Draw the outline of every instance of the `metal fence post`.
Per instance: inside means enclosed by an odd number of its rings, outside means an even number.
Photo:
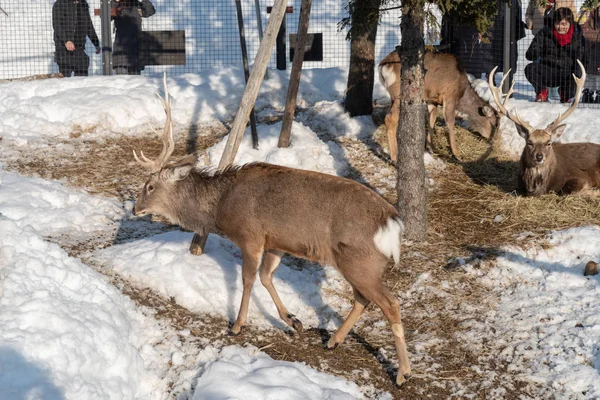
[[[111,7],[110,0],[101,0],[101,35],[103,75],[112,75],[112,47],[111,24]]]
[[[513,28],[512,23],[512,8],[509,1],[504,1],[504,30],[503,45],[503,72],[505,77],[511,67],[511,49],[512,51],[511,42],[511,32]],[[504,86],[502,89],[505,93],[509,91],[512,80],[510,77],[509,79],[505,80]],[[512,71],[513,74],[516,71]]]

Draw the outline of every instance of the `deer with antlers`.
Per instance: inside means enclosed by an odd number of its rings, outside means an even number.
[[[498,88],[494,84],[495,67],[489,76],[488,83],[494,99],[501,114],[507,116],[516,126],[519,135],[527,141],[520,160],[519,186],[526,194],[535,196],[552,192],[560,194],[567,194],[600,187],[600,145],[592,143],[555,143],[563,133],[566,125],[561,124],[577,107],[586,77],[586,72],[581,62],[577,60],[582,72],[581,78],[573,77],[577,86],[575,97],[568,110],[560,115],[543,129],[534,128],[520,117],[516,111],[512,114],[507,111],[505,107],[506,100],[513,94],[514,81],[505,99],[501,101],[502,96]],[[506,74],[499,85],[502,87],[508,74]]]
[[[243,292],[238,316],[231,329],[232,334],[239,334],[246,322],[252,286],[258,270],[260,280],[269,293],[282,320],[298,332],[302,332],[303,325],[283,304],[273,284],[273,275],[285,253],[334,266],[353,287],[354,303],[348,316],[326,346],[331,349],[341,344],[366,307],[372,302],[379,306],[390,324],[395,342],[399,364],[396,382],[400,386],[411,374],[398,299],[385,288],[382,277],[390,257],[398,263],[403,226],[396,209],[375,192],[354,181],[326,174],[263,163],[253,163],[215,171],[195,168],[196,158],[189,156],[178,162],[166,165],[174,149],[170,102],[165,78],[165,97],[162,101],[167,116],[165,128],[159,135],[163,143],[161,154],[153,161],[133,151],[135,160],[152,173],[136,200],[133,213],[138,216],[149,214],[161,215],[173,223],[200,234],[211,232],[224,234],[241,249]]]

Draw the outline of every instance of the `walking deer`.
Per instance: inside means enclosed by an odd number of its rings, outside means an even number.
[[[167,117],[165,128],[159,135],[163,143],[162,151],[155,161],[133,151],[135,160],[153,173],[136,199],[133,214],[139,216],[149,214],[161,215],[173,223],[200,234],[211,232],[223,234],[240,248],[242,255],[243,294],[238,316],[231,329],[232,334],[239,334],[246,323],[251,291],[256,275],[259,270],[260,280],[269,293],[282,320],[298,332],[302,332],[303,325],[283,304],[273,284],[272,278],[284,253],[330,265],[337,269],[353,288],[354,304],[348,316],[326,345],[331,350],[343,342],[369,302],[377,304],[391,325],[399,362],[396,384],[401,385],[411,374],[398,299],[383,286],[382,277],[390,256],[398,264],[403,225],[395,208],[372,190],[354,181],[326,174],[263,163],[254,163],[217,170],[195,169],[195,157],[188,157],[176,163],[167,165],[174,148],[171,119],[171,109],[165,80],[165,97],[162,101]]]
[[[425,99],[428,105],[429,117],[429,131],[433,130],[437,116],[437,106],[442,106],[445,120],[448,129],[451,152],[455,158],[460,159],[455,139],[454,131],[455,117],[457,116],[468,121],[471,129],[489,140],[499,125],[499,117],[496,111],[484,100],[477,94],[470,84],[463,66],[455,56],[447,54],[427,52],[424,57],[425,79],[424,85]],[[393,51],[384,58],[379,64],[379,74],[381,82],[388,92],[392,100],[390,109],[385,119],[386,133],[391,159],[396,163],[397,157],[397,142],[396,135],[399,113],[399,105],[401,97],[400,88],[401,61],[398,51]],[[427,146],[431,147],[430,131],[427,135]]]
[[[586,142],[561,144],[556,142],[563,133],[566,125],[561,124],[577,107],[586,77],[586,72],[581,62],[577,60],[582,72],[580,79],[573,74],[577,87],[574,99],[567,111],[561,114],[552,122],[542,129],[534,128],[520,117],[516,111],[512,114],[506,110],[505,103],[513,92],[514,81],[503,103],[501,99],[501,93],[494,83],[493,79],[496,67],[487,79],[495,101],[501,114],[506,116],[515,123],[518,132],[526,141],[520,160],[519,186],[526,194],[535,196],[552,192],[567,194],[600,187],[600,145]],[[501,88],[508,73],[501,81]]]

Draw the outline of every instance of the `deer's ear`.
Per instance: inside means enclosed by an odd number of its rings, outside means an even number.
[[[523,126],[519,124],[515,123],[515,124],[518,134],[526,140],[528,139],[529,135],[529,131]]]
[[[481,109],[481,113],[485,116],[488,117],[494,117],[495,115],[495,113],[493,109],[488,105],[484,105]]]
[[[170,182],[174,182],[179,181],[186,178],[190,173],[194,167],[196,163],[181,163],[181,162],[176,165],[169,167],[164,168],[160,173],[160,177],[165,180]]]
[[[566,127],[566,124],[562,124],[558,126],[551,132],[551,137],[553,142],[559,139],[562,135],[563,134]]]

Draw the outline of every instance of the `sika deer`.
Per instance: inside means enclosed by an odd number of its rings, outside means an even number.
[[[581,78],[577,78],[573,73],[577,88],[574,99],[568,110],[560,115],[543,129],[536,129],[520,118],[517,112],[511,115],[505,108],[505,102],[513,92],[514,81],[503,103],[500,99],[501,95],[493,80],[496,68],[490,74],[488,82],[496,103],[501,114],[506,116],[515,123],[518,132],[526,141],[520,160],[519,186],[526,194],[535,196],[552,192],[567,194],[600,187],[600,145],[586,142],[561,144],[555,142],[563,133],[566,125],[560,125],[573,111],[577,107],[586,77],[586,72],[581,62],[577,60],[582,72]],[[508,73],[501,81],[501,88]]]
[[[373,191],[354,181],[326,174],[263,163],[254,163],[226,168],[215,172],[196,168],[194,159],[187,158],[173,165],[166,165],[174,147],[172,133],[170,104],[165,79],[165,98],[163,102],[167,118],[165,129],[159,134],[163,142],[163,149],[155,162],[134,152],[134,159],[153,173],[138,196],[133,211],[134,215],[156,214],[167,218],[173,223],[200,234],[211,232],[224,234],[241,249],[242,257],[243,294],[238,316],[231,330],[233,334],[239,334],[246,321],[251,291],[258,269],[261,282],[269,292],[282,320],[297,331],[302,332],[302,323],[284,306],[273,284],[272,277],[284,253],[331,265],[339,271],[353,288],[355,302],[347,318],[328,342],[327,347],[331,349],[342,343],[368,304],[374,302],[380,307],[391,326],[399,362],[399,368],[396,382],[400,386],[411,374],[398,299],[383,286],[382,277],[390,256],[398,263],[403,225],[395,208]]]
[[[489,140],[499,125],[499,117],[496,112],[487,102],[480,98],[470,84],[463,66],[455,56],[448,54],[427,52],[424,57],[425,77],[425,99],[428,105],[429,115],[429,129],[433,130],[437,116],[437,106],[442,105],[449,136],[449,141],[452,154],[455,158],[460,159],[455,140],[454,132],[455,116],[468,120],[471,129]],[[392,100],[390,109],[385,119],[386,132],[391,159],[396,163],[397,157],[397,144],[396,133],[399,115],[401,62],[398,51],[393,51],[379,63],[379,74],[381,82],[388,92]],[[429,147],[431,147],[430,133],[428,131],[427,140]]]

